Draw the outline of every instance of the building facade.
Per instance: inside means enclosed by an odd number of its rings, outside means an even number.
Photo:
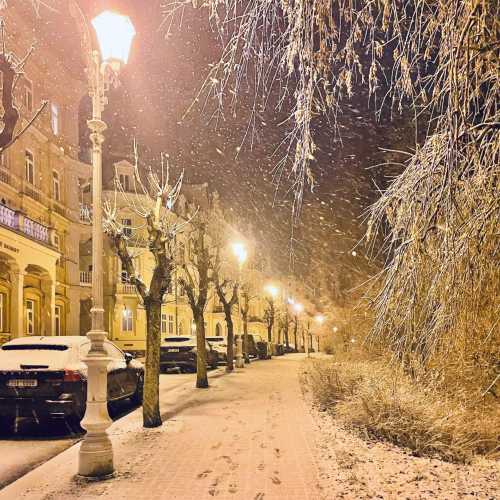
[[[33,41],[32,34],[36,32],[39,36],[35,55],[29,59],[15,89],[15,104],[21,114],[16,131],[22,130],[46,100],[45,107],[36,120],[0,157],[0,341],[23,335],[66,334],[79,331],[80,300],[79,265],[79,180],[90,177],[90,166],[78,161],[78,105],[85,92],[85,85],[78,74],[70,70],[59,53],[52,48],[37,18],[27,5],[3,10],[6,29],[6,47],[18,61],[27,53]]]

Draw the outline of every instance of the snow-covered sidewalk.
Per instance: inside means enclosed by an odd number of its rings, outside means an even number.
[[[165,424],[160,428],[146,431],[142,427],[141,409],[130,414],[111,425],[111,435],[115,452],[116,477],[105,481],[91,482],[76,478],[78,445],[74,446],[0,491],[0,500],[52,500],[109,498],[113,500],[130,499],[152,500],[171,499],[292,500],[381,499],[457,499],[468,498],[499,499],[499,462],[481,460],[473,466],[462,466],[414,456],[392,445],[366,441],[346,430],[326,413],[318,413],[312,406],[299,381],[302,371],[309,369],[303,355],[297,354],[254,363],[242,371],[227,375],[220,369],[210,374],[210,390],[194,389],[194,377],[188,382],[175,387],[169,376],[162,376],[162,386],[171,388],[162,393],[162,408]]]
[[[196,390],[191,383],[169,392],[162,401],[165,423],[160,429],[143,430],[139,410],[112,425],[111,432],[115,453],[116,476],[112,479],[100,482],[89,482],[76,478],[78,444],[22,478],[0,492],[0,499],[26,498],[34,499],[100,498],[125,499],[208,499],[214,497],[221,499],[322,499],[318,480],[319,476],[314,457],[314,440],[311,434],[312,418],[302,397],[298,375],[303,355],[291,355],[270,361],[258,361],[241,371],[228,375],[217,372],[210,379],[211,388],[207,390]]]

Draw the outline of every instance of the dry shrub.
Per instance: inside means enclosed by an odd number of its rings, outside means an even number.
[[[468,463],[477,453],[492,458],[500,457],[500,408],[498,404],[482,401],[462,400],[442,391],[430,380],[425,386],[421,381],[417,383],[398,366],[392,365],[382,358],[375,358],[367,355],[362,359],[351,354],[339,361],[325,360],[315,360],[308,372],[308,380],[316,402],[325,410],[331,410],[338,419],[363,431],[373,438],[384,439],[413,451],[415,455],[435,457],[454,462]]]

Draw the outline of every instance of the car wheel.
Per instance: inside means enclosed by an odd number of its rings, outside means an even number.
[[[143,400],[144,381],[144,377],[142,373],[138,378],[137,383],[136,390],[132,396],[132,400],[135,404],[140,405],[142,404]]]
[[[85,432],[85,431],[81,426],[81,421],[83,417],[83,416],[76,414],[71,414],[73,415],[69,415],[66,419],[66,424],[68,427],[71,433],[74,433],[79,434]]]

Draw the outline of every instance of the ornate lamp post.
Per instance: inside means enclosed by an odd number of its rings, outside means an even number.
[[[242,243],[234,243],[232,246],[233,252],[237,259],[239,264],[238,281],[239,285],[238,290],[238,310],[241,323],[241,292],[240,294],[242,268],[247,258],[247,251],[245,247]],[[236,343],[236,368],[244,368],[243,348],[243,340],[241,330]]]
[[[87,334],[91,344],[89,352],[84,361],[88,367],[86,412],[81,424],[87,431],[79,452],[79,474],[88,477],[97,477],[109,475],[114,472],[112,445],[106,430],[111,423],[107,408],[107,366],[110,360],[103,345],[107,335],[104,329],[103,284],[102,179],[102,147],[106,125],[102,120],[102,113],[107,101],[105,94],[109,87],[110,83],[114,81],[122,65],[126,63],[135,31],[129,18],[106,10],[92,21],[101,51],[93,50],[89,69],[89,92],[93,106],[92,117],[88,122],[92,144],[93,194],[92,241],[92,291],[93,305],[91,311],[92,328]]]

